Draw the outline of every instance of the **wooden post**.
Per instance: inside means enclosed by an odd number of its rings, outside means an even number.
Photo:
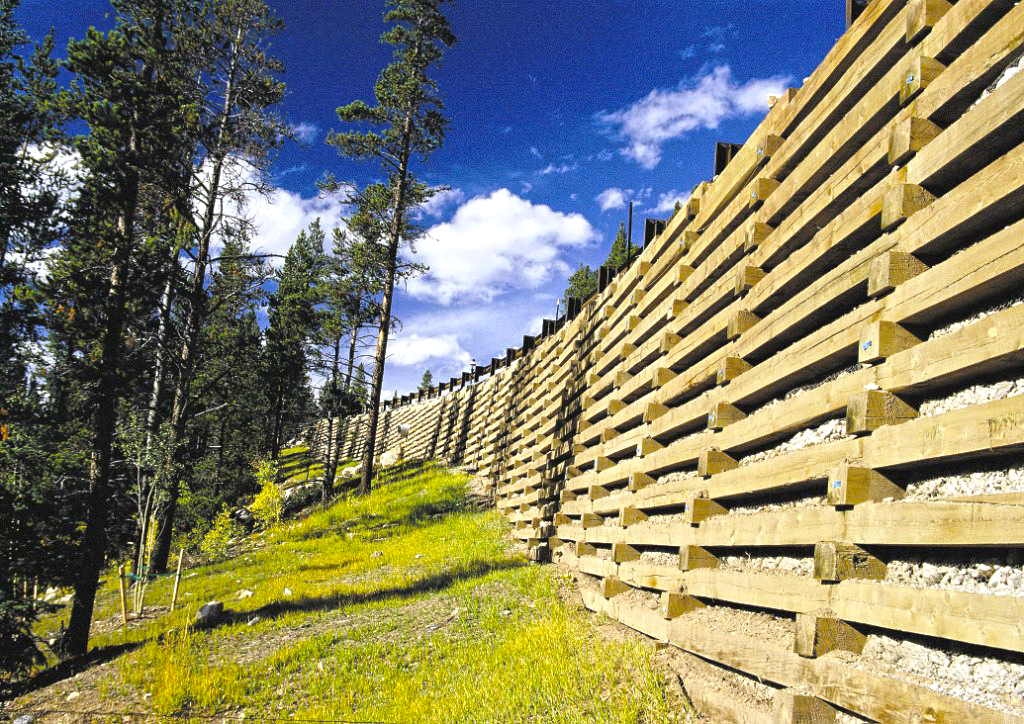
[[[183,557],[183,549],[180,549],[174,582],[170,607],[170,613],[175,610],[181,576]]]
[[[831,615],[821,615],[813,613],[797,613],[794,644],[794,652],[803,657],[814,658],[836,650],[850,651],[857,654],[861,653],[865,642],[866,636],[846,622]]]
[[[125,585],[124,581],[125,571],[125,566],[123,563],[119,566],[118,573],[119,581],[120,599],[122,615],[123,626],[127,627],[128,620],[127,613],[127,606]]]

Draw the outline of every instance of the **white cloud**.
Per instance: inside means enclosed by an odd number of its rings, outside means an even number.
[[[625,207],[627,203],[627,193],[622,189],[614,187],[606,189],[596,196],[595,200],[598,204],[602,212],[604,212],[615,209],[620,209]]]
[[[551,163],[549,163],[545,168],[538,171],[538,175],[560,174],[564,174],[575,170],[578,168],[578,164],[574,163],[570,164],[564,163],[556,165]]]
[[[320,133],[320,128],[315,124],[307,122],[301,122],[289,125],[289,128],[296,140],[303,144],[311,144],[319,139]]]
[[[490,301],[502,294],[515,289],[534,289],[557,275],[564,274],[568,266],[559,256],[563,248],[581,247],[599,238],[599,234],[581,214],[556,212],[547,205],[535,204],[503,188],[484,196],[475,197],[460,206],[450,221],[433,226],[418,244],[413,258],[431,267],[425,276],[409,280],[408,289],[412,295],[448,306],[455,300]]]
[[[267,196],[254,193],[249,194],[244,212],[253,222],[255,233],[252,245],[255,251],[284,256],[301,231],[318,218],[329,239],[332,228],[343,225],[343,220],[348,214],[348,207],[337,197],[304,197],[300,194],[276,187]],[[283,258],[274,258],[269,261],[276,266],[283,264]]]
[[[455,188],[452,188],[440,191],[433,196],[425,203],[419,206],[416,210],[416,214],[417,218],[422,218],[428,216],[436,219],[441,217],[446,209],[451,206],[459,204],[464,200],[464,194],[461,189]]]
[[[646,209],[646,212],[658,214],[673,212],[677,201],[684,205],[690,197],[690,192],[680,192],[675,189],[658,195],[658,204]]]
[[[622,155],[635,161],[645,168],[654,168],[660,162],[663,144],[698,128],[714,129],[725,119],[768,111],[767,96],[780,95],[791,80],[790,76],[776,76],[760,79],[753,79],[741,84],[736,82],[728,65],[720,65],[704,75],[681,82],[675,89],[655,89],[643,98],[624,108],[614,112],[602,112],[597,115],[598,120],[605,125],[605,129],[628,144],[619,150]]]
[[[520,193],[524,195],[530,193],[533,188],[533,184],[527,181],[523,181],[521,187]]]
[[[530,154],[539,159],[543,158],[542,154],[539,151],[536,146],[530,146]]]
[[[461,368],[470,363],[472,357],[461,345],[455,332],[430,336],[423,336],[419,334],[405,334],[399,333],[390,339],[388,345],[388,362],[397,366],[422,367],[428,362],[441,363],[441,369],[449,370],[455,367]]]

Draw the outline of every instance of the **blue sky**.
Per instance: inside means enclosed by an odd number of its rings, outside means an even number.
[[[392,339],[384,395],[413,390],[428,367],[437,381],[461,372],[473,357],[482,364],[539,330],[541,318],[552,316],[568,275],[578,263],[600,264],[631,199],[636,202],[634,236],[641,236],[644,216],[666,218],[674,201],[711,175],[715,140],[743,142],[767,111],[766,95],[788,86],[799,87],[844,31],[844,3],[839,0],[628,2],[624,0],[462,0],[447,7],[458,42],[436,74],[452,121],[445,146],[415,172],[429,183],[453,187],[423,212],[429,235],[416,246],[419,257],[432,271],[399,292],[396,310],[404,326]],[[316,181],[325,171],[361,182],[377,177],[372,165],[341,160],[324,142],[325,132],[340,128],[334,108],[357,98],[372,100],[373,83],[391,52],[377,40],[383,29],[381,0],[268,0],[287,24],[273,48],[286,65],[287,97],[281,110],[304,142],[284,147],[274,165],[275,196],[251,202],[262,248],[283,252],[303,226],[319,216],[328,227],[339,223],[345,210],[334,200],[317,198]],[[55,25],[59,49],[91,25],[108,25],[106,0],[23,0],[18,18],[34,38]]]

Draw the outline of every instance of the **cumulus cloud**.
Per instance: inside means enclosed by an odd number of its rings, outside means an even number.
[[[627,197],[626,193],[623,189],[612,187],[604,190],[594,198],[603,213],[610,210],[625,208],[627,202]]]
[[[638,190],[630,189],[623,189],[615,187],[611,187],[606,189],[596,196],[595,200],[599,206],[602,212],[617,209],[625,208],[630,200],[636,201],[645,199],[651,196],[653,192],[651,187],[642,188]]]
[[[557,212],[546,205],[532,203],[503,188],[484,196],[474,197],[459,207],[450,221],[432,226],[411,256],[417,261],[427,264],[431,270],[425,276],[409,280],[408,291],[414,296],[447,305],[456,300],[490,301],[509,290],[536,288],[556,275],[563,275],[569,267],[559,256],[563,248],[581,247],[598,239],[600,235],[581,214]]]
[[[465,196],[462,190],[457,188],[450,188],[438,192],[434,195],[425,203],[421,205],[416,209],[415,213],[418,218],[431,217],[436,219],[440,218],[449,207],[459,204],[463,201]]]
[[[267,195],[252,193],[248,197],[243,213],[252,220],[255,233],[252,245],[255,251],[283,256],[294,242],[299,233],[319,217],[322,226],[329,236],[331,228],[341,226],[350,209],[337,197],[305,197],[300,194],[280,188],[275,188]],[[276,266],[283,264],[283,259],[276,258],[269,260]]]
[[[399,333],[389,340],[388,349],[389,364],[408,367],[423,367],[427,362],[440,363],[442,369],[448,370],[456,368],[460,369],[470,363],[472,357],[460,344],[457,334],[451,333],[428,336],[413,333],[409,334]]]
[[[792,79],[788,76],[775,76],[749,80],[743,83],[735,82],[729,65],[720,65],[704,75],[681,82],[675,89],[653,89],[648,95],[618,111],[597,113],[597,118],[607,132],[627,143],[619,152],[624,156],[635,161],[645,168],[654,168],[661,161],[663,144],[698,128],[714,129],[725,119],[768,111],[767,99],[768,95],[780,95]]]
[[[658,202],[653,206],[646,209],[647,212],[656,214],[669,213],[674,211],[676,202],[684,204],[687,202],[690,196],[690,192],[682,192],[672,189],[672,190],[658,195]]]

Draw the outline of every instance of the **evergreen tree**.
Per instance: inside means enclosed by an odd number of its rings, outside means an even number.
[[[641,248],[628,242],[625,227],[625,223],[621,223],[604,265],[617,270],[621,269],[630,259],[636,258],[641,251]]]
[[[208,273],[212,245],[217,236],[237,232],[237,226],[247,227],[247,220],[224,217],[224,200],[244,192],[246,186],[260,186],[273,150],[278,144],[285,127],[269,110],[283,97],[284,85],[275,78],[283,69],[280,63],[265,53],[266,40],[281,26],[262,0],[218,0],[205,4],[205,12],[196,19],[193,60],[199,69],[198,141],[192,166],[187,210],[181,222],[193,267],[188,272],[183,302],[184,316],[180,345],[174,356],[176,376],[170,415],[170,447],[179,458],[185,451],[180,448],[192,405],[192,380],[203,354],[203,331],[208,315]],[[160,513],[158,536],[150,567],[160,573],[167,567],[181,478],[177,474],[172,480]],[[154,391],[152,397],[159,398],[160,392]]]
[[[309,349],[321,321],[317,307],[321,300],[321,284],[325,270],[324,241],[326,237],[317,219],[300,234],[288,252],[282,269],[277,279],[277,288],[269,300],[269,317],[264,354],[264,379],[270,402],[267,430],[267,446],[276,460],[286,431],[294,432],[312,416],[312,401],[308,394]]]
[[[62,100],[67,113],[87,126],[89,132],[74,139],[85,172],[68,240],[53,270],[55,298],[66,309],[76,310],[76,334],[65,341],[92,411],[89,450],[87,511],[79,564],[76,568],[74,601],[65,640],[65,652],[75,655],[86,653],[96,590],[108,545],[108,522],[118,494],[112,467],[119,403],[126,391],[125,357],[134,347],[133,337],[127,334],[132,313],[147,306],[148,291],[154,287],[152,257],[165,257],[137,222],[148,197],[160,197],[163,191],[178,187],[190,160],[195,113],[194,68],[188,63],[187,34],[193,23],[186,0],[114,0],[115,27],[105,34],[91,28],[84,40],[70,42],[65,65],[74,77]]]
[[[429,369],[424,371],[419,388],[419,390],[425,392],[430,390],[433,385],[433,378],[432,374]]]
[[[563,297],[563,305],[567,306],[569,297],[577,297],[581,299],[585,299],[592,295],[597,290],[598,282],[598,275],[597,271],[591,269],[588,265],[580,264],[577,270],[568,278],[568,286]]]
[[[386,243],[385,278],[369,403],[369,420],[360,485],[361,492],[369,493],[373,471],[375,441],[388,339],[392,321],[391,313],[400,244],[416,237],[408,221],[409,210],[428,199],[434,193],[412,175],[411,164],[416,156],[424,160],[442,144],[447,124],[436,82],[427,75],[430,68],[441,61],[445,49],[452,46],[456,40],[447,19],[440,9],[446,0],[388,0],[385,21],[394,25],[381,36],[382,41],[395,47],[393,62],[382,71],[375,86],[376,106],[358,100],[337,110],[339,118],[345,123],[370,124],[376,131],[351,131],[332,134],[328,140],[343,156],[377,161],[387,176],[387,184],[374,184],[365,191],[366,207],[386,211],[381,217],[386,231],[383,237]]]

